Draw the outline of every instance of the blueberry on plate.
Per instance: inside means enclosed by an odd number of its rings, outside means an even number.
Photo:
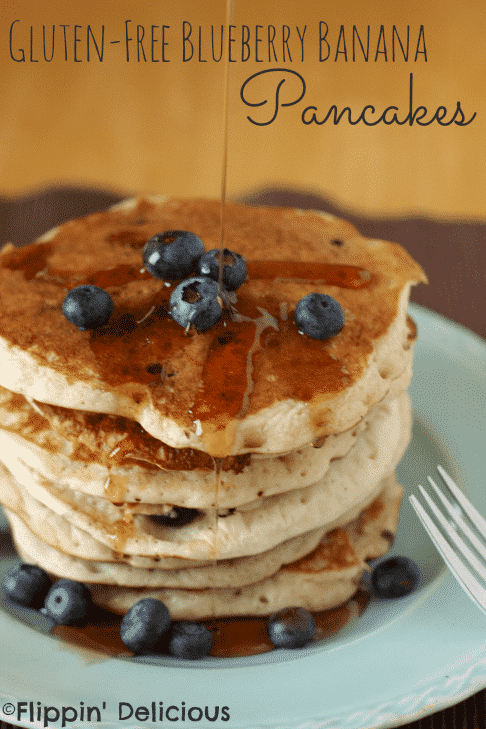
[[[47,615],[53,619],[56,623],[63,625],[80,625],[84,623],[88,616],[88,611],[91,604],[91,598],[90,593],[87,587],[81,583],[67,579],[61,579],[52,585],[45,600],[44,607]]]
[[[197,331],[206,331],[219,321],[222,315],[222,305],[219,296],[218,283],[209,277],[200,276],[186,279],[175,288],[170,297],[170,313],[173,319],[184,328],[193,325]]]
[[[150,518],[153,522],[162,526],[181,527],[194,521],[199,513],[197,509],[193,509],[177,506],[173,506],[169,513],[158,515],[151,515]]]
[[[196,271],[197,263],[204,252],[204,245],[200,238],[192,232],[176,230],[157,234],[150,239],[143,248],[143,259],[145,267],[151,275],[158,279],[165,280],[173,280],[182,279]]]
[[[179,658],[194,660],[202,658],[208,655],[212,647],[213,639],[213,635],[206,626],[201,623],[195,622],[181,622],[173,624],[169,644],[169,653],[173,656]]]
[[[120,627],[120,637],[123,643],[132,651],[138,654],[152,651],[162,636],[170,627],[171,619],[169,611],[163,602],[154,598],[144,598],[134,604],[122,619]]]
[[[4,578],[2,582],[2,588],[6,597],[22,605],[39,609],[41,608],[52,583],[46,572],[36,565],[26,563],[22,563],[9,572]]]
[[[344,313],[340,304],[333,298],[324,294],[314,293],[310,293],[299,301],[296,307],[295,314],[295,320],[299,330],[310,337],[315,339],[322,340],[337,335],[343,328],[345,321]]]
[[[225,248],[223,250],[223,260],[222,283],[227,291],[233,291],[239,287],[245,280],[247,276],[246,258]],[[204,253],[198,263],[198,272],[202,275],[208,276],[218,282],[219,279],[220,249],[214,249]]]
[[[391,557],[377,564],[372,571],[371,582],[374,594],[378,597],[385,598],[397,598],[405,596],[412,592],[418,586],[420,579],[420,571],[416,563],[408,557],[400,556],[395,557]]]
[[[69,291],[64,300],[62,306],[63,313],[67,320],[78,327],[82,331],[89,329],[94,329],[105,325],[110,318],[114,307],[113,301],[110,295],[102,288],[92,285],[81,285]]]
[[[313,640],[316,630],[315,622],[313,617],[308,611],[301,607],[291,607],[280,610],[269,617],[267,625],[267,630],[270,640],[276,648],[299,648],[305,646]]]

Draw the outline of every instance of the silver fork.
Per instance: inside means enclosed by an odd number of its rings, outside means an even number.
[[[452,504],[445,496],[431,477],[427,478],[447,512],[448,517],[442,513],[422,486],[418,487],[435,518],[436,524],[414,495],[410,495],[409,499],[416,513],[445,562],[460,585],[481,610],[486,614],[486,521],[473,506],[442,467],[438,465],[437,469],[454,500]],[[464,520],[463,515],[467,516],[473,528]],[[483,561],[472,551],[471,544]],[[437,522],[441,525],[441,529],[437,527]],[[468,540],[469,544],[464,539]]]

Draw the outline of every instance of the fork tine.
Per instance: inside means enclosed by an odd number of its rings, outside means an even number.
[[[410,502],[422,524],[444,559],[454,577],[463,589],[465,589],[481,610],[486,614],[486,590],[470,573],[442,535],[418,501],[412,494],[409,498]]]
[[[486,560],[486,547],[471,530],[462,517],[454,508],[430,476],[428,476],[427,479],[434,489],[437,495],[452,518],[457,525],[460,526],[470,541],[485,560]]]
[[[449,538],[451,539],[459,550],[469,561],[485,581],[486,579],[486,569],[468,547],[458,533],[451,528],[444,516],[437,507],[422,486],[419,486],[420,491],[438,520],[440,522]]]
[[[478,529],[478,530],[486,539],[486,520],[481,515],[473,506],[461,491],[446,471],[438,464],[437,469],[452,493],[465,512]]]

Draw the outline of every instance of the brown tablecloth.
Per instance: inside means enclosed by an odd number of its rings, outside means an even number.
[[[426,271],[430,280],[430,286],[420,286],[413,290],[412,300],[437,312],[467,327],[486,340],[486,221],[448,221],[442,222],[412,217],[403,219],[377,220],[356,216],[338,208],[321,198],[290,190],[267,190],[245,201],[250,203],[320,209],[348,219],[365,235],[397,242],[404,246]],[[27,243],[53,226],[68,219],[106,208],[121,199],[111,194],[98,191],[65,188],[51,190],[27,197],[15,199],[0,199],[0,246],[8,240],[18,245]],[[403,725],[403,729],[486,729],[486,690],[483,690],[458,705],[411,723]],[[10,729],[10,725],[0,721],[0,729]]]

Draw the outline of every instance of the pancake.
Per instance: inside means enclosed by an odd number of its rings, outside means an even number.
[[[128,555],[122,560],[101,561],[85,559],[73,556],[45,543],[34,534],[14,512],[6,510],[14,542],[20,555],[29,562],[38,564],[51,575],[88,583],[108,584],[141,588],[166,587],[193,589],[238,587],[259,581],[277,572],[283,564],[293,562],[305,556],[315,549],[324,535],[324,527],[312,531],[286,541],[266,552],[252,556],[213,562],[204,566],[173,569],[162,569],[159,564],[147,559],[148,567],[133,566]]]
[[[8,516],[11,512],[20,518],[30,531],[44,543],[70,555],[97,561],[123,561],[134,566],[146,568],[158,567],[168,569],[180,569],[204,566],[213,563],[214,559],[191,560],[179,557],[132,555],[115,550],[98,541],[85,531],[77,527],[60,515],[30,495],[28,491],[21,486],[4,466],[0,462],[0,487],[4,509]]]
[[[376,497],[382,478],[393,471],[408,445],[411,427],[411,413],[408,395],[404,393],[396,400],[391,402],[360,436],[348,454],[330,464],[325,476],[314,485],[267,497],[232,510],[228,515],[217,518],[214,509],[201,511],[195,520],[178,528],[159,526],[146,514],[128,512],[123,505],[118,507],[107,500],[72,491],[57,484],[42,482],[33,471],[19,460],[9,460],[6,453],[2,458],[20,486],[24,509],[31,510],[30,500],[39,501],[51,510],[108,547],[130,554],[154,556],[158,555],[196,559],[226,559],[256,554],[274,547],[283,541],[321,526],[330,529],[348,522]],[[4,504],[16,512],[15,507],[3,496]],[[31,530],[43,529],[43,523]],[[35,520],[31,514],[30,523]]]
[[[389,547],[389,538],[396,532],[402,489],[391,475],[383,481],[379,496],[357,519],[345,527],[334,529],[323,538],[311,553],[279,568],[272,576],[236,588],[174,589],[142,589],[138,587],[121,587],[120,583],[145,580],[146,585],[158,579],[157,569],[146,576],[146,570],[138,571],[123,565],[96,563],[95,567],[85,560],[70,558],[55,550],[38,549],[36,541],[15,517],[12,521],[14,538],[20,555],[26,561],[38,564],[48,571],[84,581],[89,584],[94,602],[119,614],[125,614],[134,603],[145,597],[160,599],[167,606],[173,619],[196,619],[240,615],[267,615],[279,609],[295,604],[297,595],[300,606],[312,611],[324,610],[342,604],[353,595],[363,572],[367,567],[366,560],[381,556]],[[96,583],[101,574],[103,579],[103,584]]]
[[[157,511],[156,504],[169,504],[195,509],[208,509],[215,504],[215,461],[205,453],[191,449],[176,450],[158,441],[144,431],[139,424],[122,417],[67,409],[36,402],[0,387],[0,452],[11,471],[18,460],[35,473],[37,481],[55,483],[61,495],[63,489],[106,499],[133,513],[151,508],[151,513],[165,513]],[[219,508],[233,508],[275,494],[312,485],[324,477],[331,462],[346,455],[373,420],[388,414],[388,403],[408,386],[411,373],[409,368],[394,384],[393,389],[354,428],[285,454],[270,457],[259,454],[249,454],[221,459],[218,498]]]
[[[350,224],[317,212],[227,205],[225,209],[225,246],[247,257],[250,278],[237,290],[233,316],[227,312],[219,324],[202,334],[182,329],[168,315],[168,299],[174,284],[165,286],[142,269],[141,249],[150,236],[165,230],[184,229],[200,235],[207,249],[219,247],[221,234],[219,202],[203,200],[182,201],[154,198],[128,201],[107,211],[66,223],[20,251],[6,245],[0,257],[0,385],[51,405],[126,417],[139,423],[149,434],[172,447],[199,449],[216,458],[247,453],[286,453],[322,437],[352,429],[385,395],[410,364],[406,311],[411,286],[426,279],[424,272],[399,245],[363,238]],[[311,291],[329,294],[339,301],[346,315],[346,325],[338,335],[321,342],[299,334],[293,318],[296,303]],[[60,307],[68,289],[87,282],[106,288],[116,305],[109,323],[98,330],[81,332],[64,318]]]

